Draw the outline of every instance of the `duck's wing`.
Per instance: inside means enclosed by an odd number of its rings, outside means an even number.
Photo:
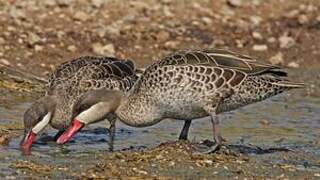
[[[82,69],[86,66],[91,65],[95,65],[97,66],[111,63],[120,61],[122,60],[113,57],[97,56],[83,56],[63,63],[58,66],[49,76],[47,87],[48,91],[51,87],[53,87],[59,84],[64,83],[64,81],[68,81],[71,78]],[[122,64],[123,64],[127,65],[130,69],[134,69],[134,65],[132,61],[127,60],[123,60]]]
[[[48,84],[47,89],[47,94],[54,94],[63,92],[67,94],[73,94],[73,92],[77,92],[81,93],[92,88],[103,88],[101,87],[110,88],[117,86],[119,89],[119,83],[124,85],[121,85],[121,89],[127,89],[131,87],[134,81],[138,78],[135,74],[135,66],[133,61],[114,58],[108,57],[92,57],[86,56],[65,63],[59,66],[55,72],[50,76],[51,79]]]
[[[178,65],[211,66],[218,67],[226,69],[230,69],[240,71],[249,75],[255,75],[263,73],[269,71],[278,70],[282,69],[278,66],[275,66],[270,64],[259,61],[249,56],[238,54],[227,50],[217,49],[211,50],[189,50],[179,51],[168,56],[159,61],[159,65]],[[283,75],[287,73],[284,72],[279,74]]]

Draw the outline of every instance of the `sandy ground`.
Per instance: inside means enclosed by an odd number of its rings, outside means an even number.
[[[320,0],[297,0],[293,1],[279,0],[207,0],[193,1],[183,0],[179,1],[165,0],[157,1],[153,0],[131,1],[103,0],[30,0],[26,1],[12,0],[0,0],[0,94],[13,93],[40,97],[42,89],[40,81],[34,79],[32,75],[45,79],[55,66],[72,58],[84,55],[105,55],[133,59],[139,67],[144,67],[164,55],[179,49],[225,48],[269,61],[274,64],[295,68],[307,69],[320,67]],[[283,179],[290,177],[310,179],[319,177],[320,173],[299,174],[299,170],[290,166],[276,167],[227,148],[223,150],[215,156],[210,155],[196,156],[190,154],[191,144],[178,142],[162,145],[154,149],[141,152],[126,152],[110,153],[102,163],[94,165],[83,174],[67,173],[80,178],[106,178],[114,177],[126,180],[129,176],[133,179],[166,179],[187,178],[189,173],[198,173],[198,178],[240,178],[263,179],[267,177]],[[15,127],[0,127],[0,143],[6,145],[11,137],[21,134],[21,123]],[[32,165],[18,164],[15,168],[32,169]],[[295,157],[296,153],[289,152],[284,155],[290,158]],[[173,174],[169,171],[173,166],[179,170]],[[36,170],[47,172],[49,167],[44,167]],[[277,156],[284,156],[281,151]]]

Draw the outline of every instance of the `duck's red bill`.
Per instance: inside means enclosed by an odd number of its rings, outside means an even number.
[[[84,123],[81,122],[77,120],[74,120],[72,124],[72,126],[70,126],[68,130],[65,132],[57,139],[57,143],[59,144],[63,144],[67,142],[78,132],[82,129],[83,126],[84,128]]]
[[[31,148],[32,145],[36,138],[36,133],[35,133],[32,131],[30,131],[26,136],[21,145],[21,147],[24,153],[26,154],[30,154]]]

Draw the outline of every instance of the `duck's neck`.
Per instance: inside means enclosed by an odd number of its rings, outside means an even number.
[[[126,124],[130,126],[139,127],[151,126],[151,125],[155,124],[163,119],[161,113],[160,113],[158,108],[146,98],[144,96],[140,96],[137,94],[132,94],[128,96],[123,96],[120,105],[115,112],[121,121]]]

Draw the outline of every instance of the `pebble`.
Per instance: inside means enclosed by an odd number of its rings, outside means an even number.
[[[10,66],[11,64],[8,60],[4,59],[0,59],[0,63],[7,66]]]
[[[10,141],[10,139],[8,135],[2,135],[4,136],[0,136],[0,145],[8,145]]]
[[[76,52],[77,48],[75,45],[70,45],[67,47],[68,51],[72,52]]]
[[[259,40],[263,39],[262,35],[258,32],[253,32],[252,35],[254,39]]]
[[[275,43],[276,42],[276,38],[275,37],[271,37],[266,40],[270,43]]]
[[[212,19],[208,17],[202,17],[201,20],[207,25],[211,25],[212,23]]]
[[[298,16],[299,12],[300,14],[299,10],[295,9],[296,10],[289,11],[285,16],[289,18],[293,18],[297,16]]]
[[[87,21],[90,17],[88,14],[82,11],[77,11],[73,17],[75,20],[83,21]]]
[[[295,45],[295,40],[291,37],[290,37],[285,34],[286,35],[284,35],[280,37],[279,38],[280,48],[287,49]]]
[[[21,9],[15,8],[17,7],[12,7],[11,9],[10,7],[9,13],[12,18],[17,19],[25,19],[26,16],[25,11],[24,11]]]
[[[29,32],[28,35],[28,40],[27,40],[30,45],[33,45],[40,42],[41,40],[41,38],[36,34],[32,32]]]
[[[56,0],[56,3],[60,6],[62,6],[66,7],[70,6],[70,5],[72,2],[72,0]]]
[[[227,0],[227,4],[232,7],[238,7],[242,5],[242,0]]]
[[[50,0],[42,0],[43,4],[49,7],[52,7],[56,5],[56,1]]]
[[[254,45],[252,49],[255,51],[264,51],[268,50],[268,46],[263,44],[261,45]]]
[[[0,45],[4,44],[5,43],[5,39],[2,37],[0,37]]]
[[[40,45],[35,45],[34,50],[35,48],[36,53],[37,52],[43,51],[44,47]]]
[[[301,66],[296,62],[293,61],[288,63],[288,67],[294,68],[298,68]]]
[[[262,126],[269,126],[270,125],[270,121],[266,120],[261,120],[260,122]]]
[[[92,0],[91,4],[92,2],[92,4],[95,8],[99,8],[103,6],[105,2],[105,0]]]
[[[102,45],[101,43],[95,43],[92,45],[92,49],[95,54],[104,55],[110,56],[114,56],[115,54],[115,49],[113,44]]]
[[[179,43],[178,41],[167,41],[164,46],[167,48],[171,48],[172,49],[177,48],[177,47]]]
[[[255,16],[250,16],[250,20],[254,27],[255,26],[259,26],[261,23],[263,19],[259,16],[253,15]]]
[[[164,31],[160,31],[157,35],[157,40],[161,41],[159,42],[163,42],[167,40],[169,40],[167,39],[171,36],[170,35],[168,32]]]
[[[169,17],[173,17],[174,15],[166,5],[163,9],[164,16]]]
[[[277,54],[270,58],[270,60],[269,60],[271,64],[276,65],[283,65],[284,64],[283,53],[279,52]]]
[[[306,24],[310,21],[309,20],[308,17],[304,14],[303,14],[298,17],[298,21],[301,25]]]

